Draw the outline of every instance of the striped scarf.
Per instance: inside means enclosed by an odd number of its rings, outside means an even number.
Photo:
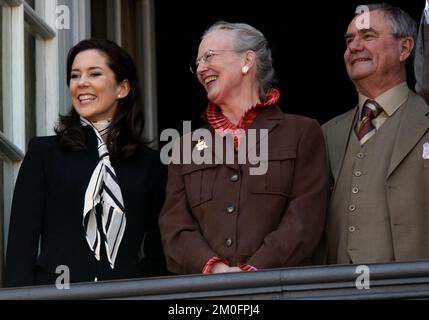
[[[86,235],[87,242],[96,259],[100,261],[100,246],[101,240],[100,231],[97,227],[96,210],[96,206],[101,202],[102,214],[102,231],[104,235],[107,257],[111,268],[114,269],[115,261],[122,238],[125,230],[126,220],[122,195],[115,171],[111,164],[108,150],[99,132],[93,123],[81,117],[81,124],[84,126],[90,126],[96,135],[98,144],[99,162],[94,170],[85,193],[83,216],[83,225]]]

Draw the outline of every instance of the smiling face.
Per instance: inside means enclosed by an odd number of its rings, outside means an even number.
[[[376,86],[388,88],[405,80],[405,61],[409,54],[404,55],[402,39],[394,36],[391,24],[389,20],[382,11],[378,10],[370,11],[370,29],[358,29],[355,22],[358,17],[355,17],[348,27],[347,32],[345,37],[347,46],[346,50],[344,54],[344,59],[348,75],[358,88],[365,85],[372,86]]]
[[[218,30],[209,33],[203,39],[200,44],[198,52],[198,58],[203,58],[197,69],[197,75],[199,82],[203,85],[207,92],[207,96],[208,100],[218,105],[226,104],[228,100],[236,96],[242,85],[242,74],[241,69],[245,62],[241,57],[241,55],[233,50],[233,44],[234,36],[231,31],[223,30]]]
[[[77,54],[73,62],[70,78],[69,88],[73,106],[79,115],[91,121],[99,121],[113,118],[116,111],[119,99],[125,97],[128,93],[126,80],[118,85],[114,73],[107,64],[107,57],[99,50],[92,49],[83,51]]]

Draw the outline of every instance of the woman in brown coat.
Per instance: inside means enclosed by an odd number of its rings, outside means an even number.
[[[266,40],[262,33],[247,24],[220,22],[210,27],[204,34],[199,47],[198,57],[191,68],[206,91],[209,103],[204,116],[208,123],[205,130],[184,136],[178,145],[184,158],[191,156],[185,145],[192,145],[192,161],[173,161],[169,167],[166,201],[160,216],[161,233],[169,271],[179,274],[229,272],[310,264],[309,259],[320,239],[325,224],[326,188],[325,149],[322,132],[317,121],[300,116],[284,114],[277,105],[280,93],[275,87],[275,73],[272,66],[271,53]],[[232,158],[227,159],[228,137],[232,143]],[[220,149],[217,143],[220,139],[224,143]],[[262,159],[256,167],[255,158]]]

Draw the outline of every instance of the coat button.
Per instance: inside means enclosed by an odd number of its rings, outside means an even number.
[[[230,179],[231,182],[237,182],[239,180],[239,176],[236,174],[235,174],[231,176]]]
[[[360,153],[357,154],[357,158],[362,159],[366,156],[364,154],[360,152]]]
[[[356,210],[356,206],[355,205],[351,205],[347,208],[350,209],[348,210],[352,212]]]
[[[226,241],[226,245],[229,247],[231,247],[233,243],[232,239],[230,238],[229,237]]]
[[[354,175],[357,177],[358,177],[362,176],[362,172],[358,170],[359,171],[355,171]]]
[[[353,233],[354,231],[355,233],[356,228],[354,226],[350,226],[349,228],[349,232]]]
[[[354,194],[357,194],[359,191],[360,190],[356,187],[355,186],[352,190],[353,195]]]
[[[231,214],[232,213],[235,211],[235,206],[233,205],[231,205],[227,207],[227,212]]]

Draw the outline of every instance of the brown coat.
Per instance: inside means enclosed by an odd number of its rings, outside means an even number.
[[[325,149],[323,137],[319,124],[314,120],[295,115],[283,114],[277,105],[265,109],[259,114],[250,128],[259,129],[263,128],[268,129],[268,172],[264,175],[249,175],[249,164],[204,164],[200,165],[192,164],[185,165],[171,164],[169,169],[166,201],[160,215],[161,233],[169,270],[177,274],[200,273],[208,260],[215,255],[226,258],[232,266],[241,262],[256,266],[258,269],[301,265],[309,263],[309,259],[320,239],[324,227],[327,192]]]

